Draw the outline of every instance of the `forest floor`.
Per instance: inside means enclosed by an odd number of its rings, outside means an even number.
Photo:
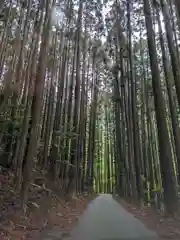
[[[38,191],[31,188],[30,195],[27,207],[26,214],[21,211],[20,203],[19,194],[16,193],[12,185],[13,178],[12,173],[2,173],[1,171],[0,176],[0,240],[27,240],[25,239],[40,240],[42,233],[48,229],[57,228],[59,232],[68,233],[86,207],[88,203],[92,198],[85,196],[77,197],[79,198],[66,199],[63,197],[57,196],[55,193],[47,194],[47,191]]]
[[[153,230],[157,232],[160,237],[160,239],[164,240],[168,239],[169,240],[179,240],[180,238],[180,217],[173,218],[173,217],[164,216],[164,214],[160,212],[158,212],[147,206],[140,206],[133,204],[128,203],[121,199],[118,199],[118,201],[125,209],[131,213],[145,224],[148,228]]]
[[[9,172],[0,172],[0,240],[40,240],[42,233],[48,229],[56,229],[62,233],[68,233],[79,217],[87,206],[88,202],[96,196],[86,197],[88,196],[82,196],[77,198],[67,199],[52,192],[50,193],[46,190],[31,187],[29,197],[26,214],[21,211],[19,195],[14,191],[13,182],[13,173]],[[158,213],[149,207],[142,207],[124,202],[123,200],[118,199],[118,202],[127,210],[143,222],[147,227],[156,231],[162,239],[169,239],[176,240],[180,239],[180,219],[176,218],[164,217],[162,214]]]

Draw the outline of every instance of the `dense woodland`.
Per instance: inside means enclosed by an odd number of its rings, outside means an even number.
[[[27,205],[30,186],[36,183],[36,172],[50,181],[62,194],[67,195],[97,192],[117,193],[123,198],[161,208],[163,205],[168,213],[177,213],[179,202],[178,194],[180,181],[180,76],[180,0],[3,0],[0,4],[0,159],[1,170],[5,169],[13,172],[14,189],[20,194],[23,208]]]

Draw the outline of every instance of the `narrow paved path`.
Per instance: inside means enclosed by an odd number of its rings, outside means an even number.
[[[70,239],[75,240],[135,240],[155,240],[159,238],[156,233],[149,230],[145,227],[145,225],[128,212],[114,200],[110,194],[102,194],[90,203],[88,207],[80,218],[78,222],[76,227],[72,231]],[[62,239],[59,234],[59,238],[44,238],[44,240],[49,239],[47,240]],[[64,237],[63,240],[67,240]]]

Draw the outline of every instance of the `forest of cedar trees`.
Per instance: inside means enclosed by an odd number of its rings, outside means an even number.
[[[58,191],[64,196],[100,193],[113,193],[128,201],[138,202],[149,205],[158,209],[163,208],[168,213],[173,214],[178,212],[180,196],[180,44],[180,0],[0,0],[0,174],[11,173],[13,188],[20,198],[22,208],[25,209],[28,202],[32,187],[52,188]]]

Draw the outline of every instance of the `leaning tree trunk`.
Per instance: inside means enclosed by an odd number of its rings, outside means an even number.
[[[29,142],[27,148],[27,153],[24,158],[23,183],[22,181],[22,184],[21,195],[23,207],[26,207],[29,182],[31,178],[32,171],[34,158],[36,155],[38,140],[39,126],[41,114],[41,109],[42,103],[45,77],[46,61],[44,61],[45,57],[46,56],[49,43],[50,30],[51,24],[51,10],[50,1],[47,1],[46,6],[46,13],[44,23],[44,28],[39,56],[39,60],[36,78],[35,86],[35,90],[33,98],[32,107],[32,119]]]

